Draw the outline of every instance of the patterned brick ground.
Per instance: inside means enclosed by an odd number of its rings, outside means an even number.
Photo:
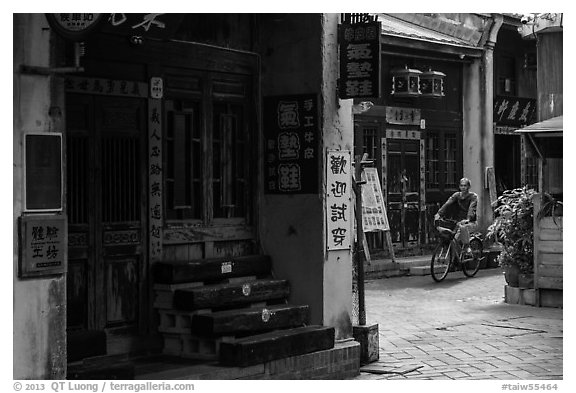
[[[563,379],[563,310],[555,308],[539,308],[523,305],[510,305],[503,302],[505,281],[499,269],[481,270],[475,278],[467,279],[459,272],[452,273],[441,283],[434,283],[430,276],[417,276],[370,280],[366,281],[366,312],[368,324],[379,323],[380,360],[361,368],[361,374],[355,379],[440,379],[554,380]]]

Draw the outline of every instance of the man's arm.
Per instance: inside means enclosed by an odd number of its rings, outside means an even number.
[[[476,216],[477,202],[478,198],[476,194],[475,193],[471,195],[471,201],[468,209],[467,216],[468,221],[474,221],[476,220]]]
[[[436,220],[440,219],[440,217],[444,216],[445,213],[448,207],[456,200],[457,196],[458,193],[456,192],[448,198],[448,199],[440,208],[436,214],[435,217]]]

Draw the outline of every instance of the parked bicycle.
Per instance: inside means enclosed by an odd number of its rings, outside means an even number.
[[[472,277],[479,271],[482,254],[483,243],[480,235],[476,233],[470,235],[470,252],[463,250],[460,244],[455,238],[455,233],[456,221],[443,219],[435,222],[435,226],[439,234],[439,242],[433,253],[431,261],[431,274],[433,279],[437,282],[444,280],[450,271],[456,270],[457,266],[460,266],[465,276]]]

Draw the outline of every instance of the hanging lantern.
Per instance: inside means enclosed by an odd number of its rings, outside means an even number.
[[[422,73],[420,77],[420,89],[422,97],[433,97],[438,98],[444,96],[444,79],[447,75],[443,73],[438,71],[433,71],[430,69],[427,71]]]
[[[391,71],[392,77],[392,86],[391,95],[399,97],[416,97],[420,96],[420,76],[422,72],[416,69],[410,69],[406,66],[403,68],[395,69]]]

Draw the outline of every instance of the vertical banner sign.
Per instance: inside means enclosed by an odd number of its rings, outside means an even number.
[[[148,196],[149,204],[149,256],[151,263],[160,260],[162,255],[162,225],[163,221],[162,212],[162,114],[161,99],[150,98],[149,103],[148,124],[149,138],[148,142],[149,168],[148,174],[149,182]]]
[[[318,194],[318,151],[319,135],[318,104],[317,95],[313,94],[306,95],[282,96],[268,97],[264,98],[263,116],[265,144],[265,194]]]
[[[381,76],[380,69],[380,42],[381,22],[370,22],[368,23],[357,23],[353,24],[345,23],[339,25],[340,80],[339,87],[339,96],[341,99],[379,97],[381,86],[380,80]]]
[[[353,208],[351,195],[352,177],[351,152],[342,150],[337,151],[328,149],[327,154],[326,176],[327,182],[326,211],[327,245],[328,250],[350,249],[353,237],[352,228],[352,214]]]
[[[362,202],[363,232],[389,231],[389,224],[385,207],[383,194],[381,188],[377,170],[376,168],[364,168],[361,179],[367,182],[362,188]]]

